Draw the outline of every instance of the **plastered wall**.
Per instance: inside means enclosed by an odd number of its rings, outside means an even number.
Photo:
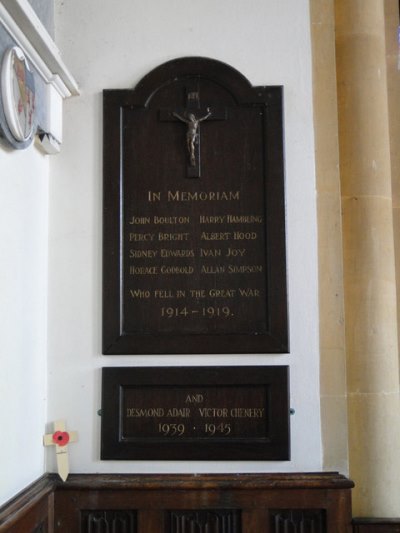
[[[46,354],[47,350],[47,264],[48,160],[33,147],[23,151],[8,151],[0,146],[0,236],[1,250],[0,273],[0,362],[1,366],[0,379],[0,505],[42,475],[45,470],[42,436],[46,420],[47,372]]]
[[[40,153],[34,145],[24,150],[12,150],[0,143],[0,242],[1,250],[0,273],[0,426],[0,505],[45,473],[45,455],[42,443],[42,437],[46,421],[47,381],[47,295],[48,253],[48,193],[49,159]],[[53,24],[53,0],[32,0],[31,5],[51,33]],[[38,107],[37,120],[41,122],[44,108],[43,99],[44,83],[39,77],[35,77]],[[5,49],[16,44],[0,23],[0,63]]]
[[[79,443],[70,446],[71,471],[76,472],[243,472],[320,470],[322,466],[320,429],[316,229],[309,6],[307,0],[230,0],[211,1],[177,0],[166,2],[162,0],[106,2],[72,0],[68,2],[57,0],[55,7],[56,40],[65,61],[80,85],[82,96],[65,102],[64,123],[64,141],[62,153],[51,161],[49,229],[48,352],[49,377],[47,421],[65,417],[69,429],[79,430]],[[240,71],[255,85],[283,85],[285,97],[285,142],[288,276],[291,355],[156,356],[101,356],[101,267],[102,191],[102,89],[133,87],[150,69],[176,56],[205,56],[224,61]],[[103,462],[99,460],[100,438],[100,370],[102,366],[244,365],[289,364],[291,368],[291,403],[296,413],[292,418],[292,460],[288,462]],[[53,454],[48,453],[48,467],[55,469]]]

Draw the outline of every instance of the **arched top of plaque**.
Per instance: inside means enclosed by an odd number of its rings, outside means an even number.
[[[260,103],[266,100],[273,100],[275,94],[280,94],[281,87],[267,87],[263,86],[253,87],[247,78],[237,70],[229,65],[220,61],[208,58],[200,57],[185,57],[169,61],[157,67],[150,72],[134,87],[135,103],[149,106],[153,97],[166,86],[185,80],[196,79],[200,81],[213,83],[222,87],[228,91],[237,104],[250,103]]]
[[[104,90],[104,139],[103,354],[198,353],[280,353],[288,351],[288,332],[286,286],[282,87],[255,87],[237,70],[219,61],[198,57],[185,57],[164,63],[150,72],[132,89]]]

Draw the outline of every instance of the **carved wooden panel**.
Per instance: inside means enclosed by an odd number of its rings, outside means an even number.
[[[171,511],[167,520],[168,526],[166,533],[241,533],[241,527],[240,512],[235,510],[209,510],[197,511],[185,510],[183,511]]]
[[[211,474],[138,475],[70,474],[66,482],[61,482],[56,474],[48,474],[0,508],[0,533],[235,533],[349,533],[353,532],[351,516],[351,489],[354,483],[337,473],[270,473],[266,474]],[[399,533],[400,519],[363,519],[353,520],[354,533]]]
[[[327,533],[325,511],[321,509],[313,510],[308,509],[306,510],[274,510],[270,511],[271,517],[271,531],[274,533]]]
[[[122,533],[245,533],[351,533],[351,481],[336,473],[282,474],[216,474],[212,475],[166,474],[87,475],[71,474],[66,482],[58,484],[54,497],[55,533]],[[11,533],[31,533],[31,530],[18,529]],[[36,524],[44,522],[42,518]]]
[[[92,511],[85,511],[81,511],[81,533],[136,533],[136,512],[127,510],[118,510],[108,511],[104,510]]]

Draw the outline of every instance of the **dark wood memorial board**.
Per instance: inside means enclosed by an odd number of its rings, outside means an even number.
[[[139,460],[148,459],[175,460],[290,460],[289,430],[288,369],[285,365],[266,367],[175,367],[151,368],[103,368],[101,459]]]
[[[220,62],[202,58],[182,58],[162,65],[149,74],[132,90],[105,90],[104,95],[104,210],[103,289],[103,354],[185,353],[279,353],[288,351],[286,286],[282,112],[282,91],[280,87],[253,87],[239,72]]]

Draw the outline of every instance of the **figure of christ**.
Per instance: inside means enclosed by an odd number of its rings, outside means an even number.
[[[190,162],[191,166],[196,166],[195,147],[198,138],[199,132],[199,123],[207,119],[212,114],[209,108],[207,108],[207,114],[202,117],[198,118],[193,113],[189,113],[186,117],[182,116],[175,112],[173,112],[173,116],[178,119],[186,123],[188,126],[186,137],[188,152],[189,150]]]

